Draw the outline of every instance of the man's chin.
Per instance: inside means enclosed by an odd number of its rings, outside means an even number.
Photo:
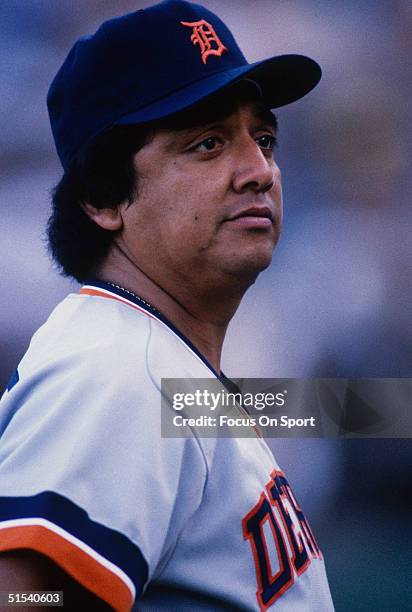
[[[272,259],[273,251],[265,252],[256,250],[243,257],[237,257],[228,263],[227,270],[231,275],[240,279],[248,280],[252,283],[260,273],[270,266]]]

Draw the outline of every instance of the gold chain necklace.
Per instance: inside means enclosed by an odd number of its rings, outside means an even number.
[[[141,297],[133,292],[117,284],[112,282],[108,282],[108,284],[115,288],[116,288],[132,296],[142,303],[147,307],[156,313],[160,315],[161,315],[160,311]]]

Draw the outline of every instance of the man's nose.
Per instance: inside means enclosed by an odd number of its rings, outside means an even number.
[[[248,143],[243,144],[238,150],[235,162],[235,169],[233,175],[233,187],[236,192],[243,193],[249,190],[258,193],[263,193],[271,189],[274,185],[277,175],[277,167],[273,159],[265,154],[255,141],[251,139]]]

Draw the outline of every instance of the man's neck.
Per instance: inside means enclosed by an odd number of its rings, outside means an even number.
[[[112,261],[103,265],[98,272],[97,277],[104,281],[114,283],[136,294],[155,308],[169,320],[180,332],[186,336],[207,360],[216,371],[220,374],[220,367],[222,348],[228,325],[239,305],[245,289],[234,289],[232,284],[230,290],[223,286],[203,287],[188,283],[177,284],[170,290],[148,277],[143,271],[136,267],[132,270],[122,262]]]

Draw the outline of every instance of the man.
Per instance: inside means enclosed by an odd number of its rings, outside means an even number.
[[[282,212],[280,172],[273,158],[277,121],[268,110],[302,97],[316,85],[321,75],[316,62],[302,56],[280,56],[249,66],[226,26],[214,15],[199,5],[174,0],[104,23],[95,35],[77,41],[50,88],[48,103],[55,142],[65,173],[55,192],[49,235],[51,251],[64,272],[84,283],[79,295],[68,295],[34,337],[2,401],[0,472],[0,511],[3,588],[64,590],[65,605],[82,609],[149,610],[317,610],[333,610],[321,553],[304,515],[266,444],[258,435],[245,439],[160,438],[160,387],[162,378],[215,378],[230,386],[219,366],[225,331],[246,290],[269,264],[280,232]]]

